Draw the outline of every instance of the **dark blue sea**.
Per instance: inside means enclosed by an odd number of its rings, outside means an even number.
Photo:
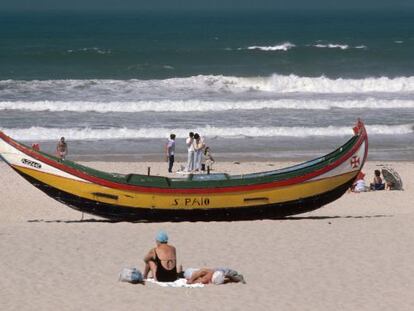
[[[71,155],[74,159],[120,158],[160,160],[165,138],[172,132],[177,134],[178,151],[184,153],[184,138],[190,130],[200,132],[219,159],[304,159],[325,153],[345,142],[352,134],[352,126],[358,118],[362,118],[368,129],[370,144],[369,158],[373,160],[414,160],[414,11],[227,11],[164,11],[122,12],[0,12],[0,129],[15,138],[28,143],[37,142],[47,151],[52,151],[57,138],[65,136],[69,143]]]

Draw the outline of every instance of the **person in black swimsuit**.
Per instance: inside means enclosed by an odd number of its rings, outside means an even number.
[[[158,256],[156,249],[154,249],[155,256],[154,261],[154,262],[156,266],[155,279],[162,282],[171,282],[177,280],[177,271],[176,266],[174,261],[174,267],[170,270],[166,269],[162,264],[161,260]],[[165,260],[169,262],[173,261],[174,260]]]
[[[154,279],[154,280],[162,282],[171,282],[177,280],[177,267],[176,250],[174,246],[168,244],[168,238],[167,234],[163,231],[159,231],[156,237],[156,247],[150,250],[144,258],[145,265],[144,272],[144,278],[145,280],[148,276],[150,270]]]

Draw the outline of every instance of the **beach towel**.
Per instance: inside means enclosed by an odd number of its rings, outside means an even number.
[[[200,288],[205,286],[205,285],[200,283],[194,284],[187,284],[187,280],[185,278],[181,278],[173,282],[158,282],[151,278],[152,279],[147,279],[144,281],[151,283],[156,284],[163,287],[175,287],[177,288],[181,287],[190,288]]]

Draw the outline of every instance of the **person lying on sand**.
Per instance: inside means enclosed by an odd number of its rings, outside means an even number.
[[[205,268],[198,269],[196,268],[188,268],[184,271],[183,275],[187,280],[187,284],[194,284],[198,283],[207,284],[213,284],[218,285],[226,283],[235,282],[240,282],[245,283],[244,277],[236,271],[231,269],[225,268],[215,268],[217,269]]]
[[[155,281],[166,282],[172,282],[178,279],[177,270],[177,265],[176,250],[174,246],[168,244],[168,237],[167,233],[163,231],[159,231],[156,236],[156,247],[150,250],[144,258],[145,265],[144,272],[144,279],[146,279],[150,270]]]

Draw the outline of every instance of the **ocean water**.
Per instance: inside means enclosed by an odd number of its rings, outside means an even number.
[[[65,136],[69,143],[71,157],[78,159],[119,158],[160,160],[166,137],[176,132],[178,153],[185,157],[184,139],[190,130],[200,132],[219,159],[305,159],[328,152],[345,142],[352,134],[352,127],[358,117],[364,120],[368,130],[370,145],[369,158],[379,160],[414,160],[414,12],[384,11],[362,11],[284,12],[244,11],[187,12],[66,12],[28,13],[0,12],[0,130],[17,139],[28,143],[39,142],[43,150],[52,151],[58,138]]]

